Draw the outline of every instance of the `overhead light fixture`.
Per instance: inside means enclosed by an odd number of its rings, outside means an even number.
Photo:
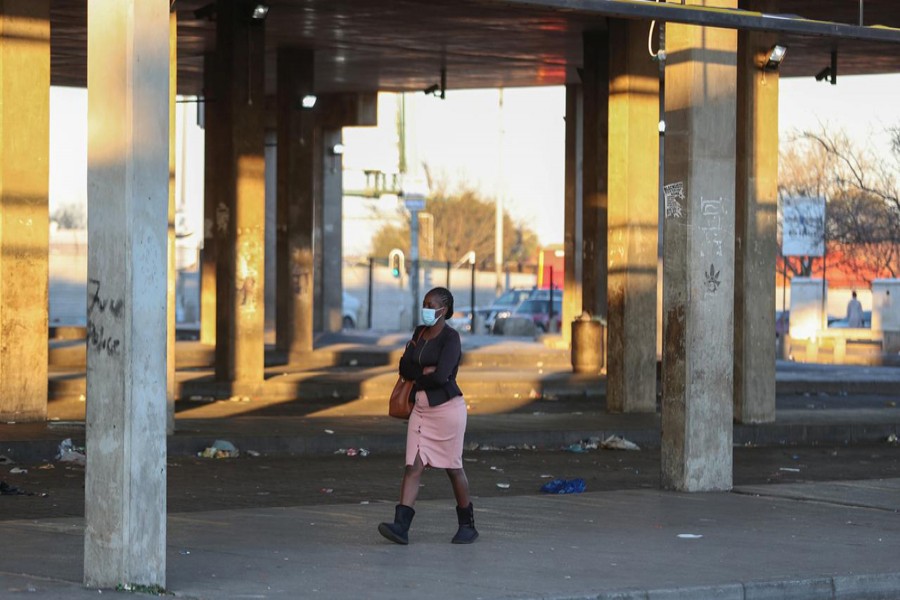
[[[828,80],[832,85],[836,85],[837,71],[837,52],[833,50],[831,53],[831,64],[817,73],[815,77],[817,81]]]
[[[269,9],[268,5],[261,3],[255,3],[252,5],[251,18],[257,20],[264,20],[267,16]]]
[[[344,144],[340,143],[336,143],[331,149],[331,154],[335,156],[338,156],[343,155],[345,148]]]
[[[446,99],[446,68],[442,68],[440,74],[440,83],[426,87],[423,91],[426,95],[433,95],[442,99]]]
[[[786,46],[778,45],[776,44],[764,55],[762,63],[762,69],[766,71],[776,71],[780,66],[785,56],[787,50]]]
[[[308,94],[303,96],[301,100],[301,107],[305,109],[310,109],[314,107],[317,101],[317,97],[312,94]]]

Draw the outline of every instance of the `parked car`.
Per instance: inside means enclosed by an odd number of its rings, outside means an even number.
[[[472,309],[467,306],[455,308],[453,315],[446,321],[449,325],[458,331],[464,333],[470,333],[472,325]],[[476,308],[475,313],[482,323],[483,323],[487,315],[491,312],[491,308]],[[486,330],[481,333],[487,333]]]
[[[484,322],[486,332],[493,332],[495,322],[499,318],[508,318],[519,304],[530,297],[535,288],[511,288],[496,298],[487,311]]]
[[[361,303],[358,299],[344,291],[342,297],[342,327],[345,329],[353,329],[357,327]]]
[[[493,333],[502,333],[506,319],[523,317],[532,319],[538,332],[559,331],[561,326],[561,317],[562,303],[561,298],[552,300],[553,313],[551,318],[550,310],[549,293],[547,300],[536,299],[527,299],[522,302],[513,310],[509,316],[498,318],[494,324]]]

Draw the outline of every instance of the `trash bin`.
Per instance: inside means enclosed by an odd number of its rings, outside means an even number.
[[[572,322],[571,328],[571,359],[574,372],[579,373],[599,373],[603,367],[603,346],[605,341],[604,328],[600,321],[592,319],[588,313],[584,312],[580,317]]]

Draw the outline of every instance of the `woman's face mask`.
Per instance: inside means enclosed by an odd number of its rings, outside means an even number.
[[[437,309],[427,308],[421,308],[421,319],[424,325],[429,327],[434,325],[438,320],[438,313],[443,311],[444,308]]]

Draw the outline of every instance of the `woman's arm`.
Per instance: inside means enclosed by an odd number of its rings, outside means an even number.
[[[422,369],[414,359],[414,352],[416,344],[412,341],[421,336],[417,329],[413,334],[413,338],[407,343],[404,353],[399,362],[399,375],[407,380],[415,380],[422,375]]]
[[[461,355],[461,345],[458,333],[453,330],[448,330],[449,332],[444,341],[437,364],[433,366],[435,370],[427,372],[422,371],[422,375],[416,378],[416,384],[419,389],[426,389],[441,388],[448,382],[451,375],[458,365]]]

